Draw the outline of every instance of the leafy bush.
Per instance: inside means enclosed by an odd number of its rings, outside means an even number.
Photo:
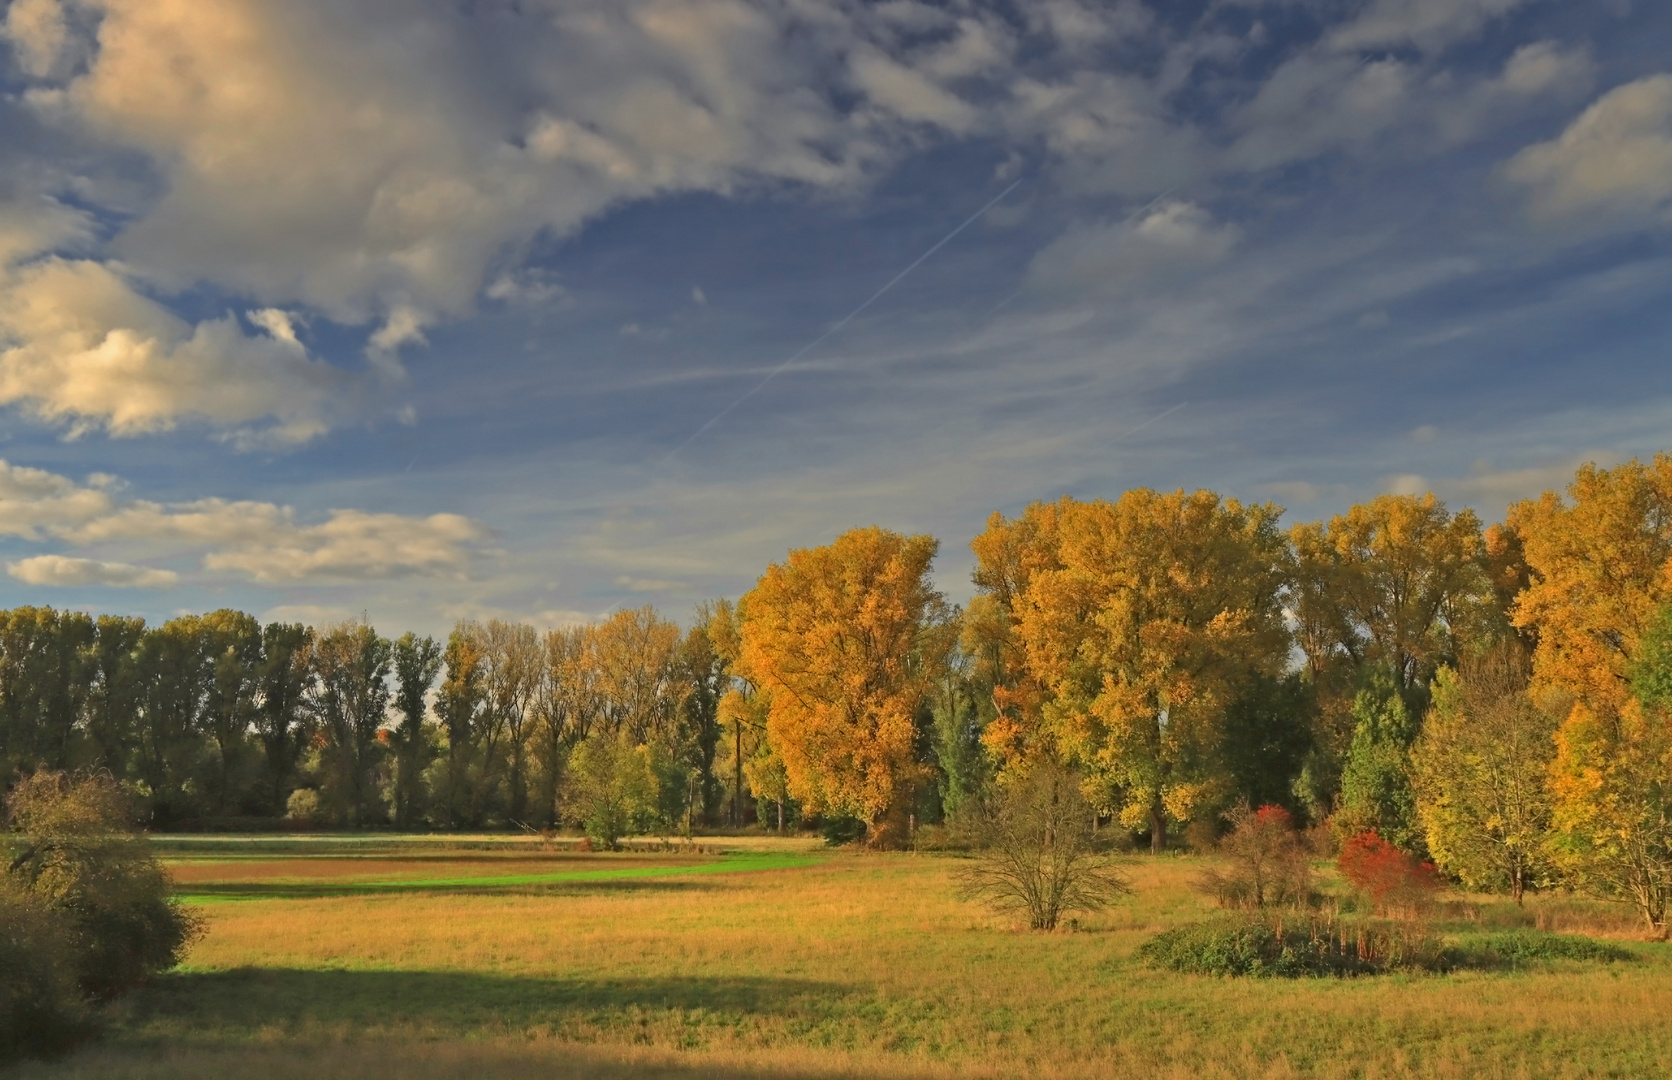
[[[28,1054],[47,1053],[67,1048],[90,1028],[85,1000],[75,984],[71,929],[67,919],[8,879],[0,879],[0,1061]]]
[[[1415,917],[1430,908],[1440,883],[1433,863],[1419,861],[1374,832],[1366,831],[1349,837],[1343,844],[1336,864],[1345,880],[1358,892],[1369,899],[1376,913]]]
[[[821,820],[820,831],[827,846],[838,847],[864,839],[869,831],[865,822],[853,816],[836,814],[826,816]]]
[[[1462,948],[1467,966],[1519,966],[1560,961],[1612,962],[1633,960],[1637,955],[1619,946],[1585,937],[1526,930],[1481,935],[1466,942]]]
[[[1229,864],[1229,870],[1209,870],[1200,877],[1198,887],[1212,896],[1224,908],[1257,908],[1273,905],[1304,905],[1311,892],[1310,857],[1287,809],[1269,804],[1253,811],[1245,803],[1230,812],[1231,831],[1219,842],[1218,849]]]
[[[1095,816],[1080,788],[1079,777],[1070,771],[1049,762],[1036,765],[1027,775],[1004,786],[997,794],[979,803],[968,799],[964,809],[974,808],[965,821],[981,854],[961,875],[963,892],[967,897],[985,899],[997,909],[1027,911],[1030,929],[1052,931],[1067,912],[1100,910],[1130,890],[1125,878],[1103,853],[1095,829]]]
[[[1446,971],[1454,960],[1435,938],[1407,924],[1376,922],[1348,922],[1332,918],[1253,918],[1236,916],[1179,927],[1160,933],[1141,946],[1134,955],[1148,967],[1191,974],[1266,977],[1313,977],[1366,975],[1394,971]]]
[[[318,791],[310,788],[296,788],[289,796],[286,803],[286,818],[292,821],[302,823],[313,823],[319,820],[321,813],[321,804]]]
[[[175,966],[199,931],[199,923],[172,900],[164,870],[151,854],[145,838],[129,829],[129,806],[123,793],[109,775],[79,775],[42,771],[19,782],[6,799],[11,846],[7,886],[63,917],[70,941],[71,973],[83,992],[100,998],[119,994],[150,976]]]

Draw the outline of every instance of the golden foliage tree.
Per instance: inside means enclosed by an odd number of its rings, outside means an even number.
[[[928,632],[947,616],[944,601],[927,577],[939,543],[930,535],[908,536],[873,527],[847,531],[829,546],[791,551],[785,562],[771,566],[741,602],[741,673],[769,696],[767,722],[771,746],[783,763],[789,793],[811,811],[852,814],[870,824],[873,843],[888,843],[922,770],[915,754],[917,712],[932,687],[940,659],[928,646],[945,638]]]
[[[1465,660],[1458,670],[1442,668],[1435,679],[1433,703],[1411,755],[1418,810],[1431,854],[1438,865],[1474,888],[1508,888],[1518,906],[1526,888],[1538,884],[1548,866],[1544,848],[1552,817],[1546,780],[1555,752],[1555,722],[1528,696],[1524,652],[1509,640],[1496,648]]]
[[[1507,524],[1518,536],[1531,575],[1515,606],[1514,623],[1537,636],[1533,676],[1538,685],[1568,692],[1601,716],[1622,709],[1629,695],[1628,670],[1640,639],[1657,606],[1672,596],[1672,456],[1661,454],[1649,466],[1635,460],[1608,471],[1584,464],[1568,490],[1571,502],[1552,492],[1510,507]]]
[[[989,517],[986,530],[970,542],[977,563],[971,579],[979,591],[964,613],[963,646],[974,659],[974,675],[979,685],[990,686],[994,715],[982,732],[982,742],[1006,769],[1040,754],[1041,712],[1046,693],[1028,665],[1025,649],[1016,632],[1018,606],[1038,572],[1061,568],[1057,558],[1059,518],[1072,501],[1065,498],[1057,503],[1033,503],[1014,521],[996,512]]]
[[[1354,670],[1372,662],[1386,665],[1403,689],[1428,683],[1437,667],[1455,656],[1458,639],[1491,614],[1494,596],[1485,567],[1486,545],[1478,518],[1467,508],[1453,516],[1431,493],[1423,496],[1383,495],[1323,522],[1296,524],[1289,533],[1296,560],[1292,605],[1297,622],[1297,638],[1316,676],[1343,660]]]
[[[1224,794],[1226,779],[1220,752],[1224,714],[1243,679],[1252,674],[1277,674],[1290,648],[1279,599],[1286,576],[1285,548],[1276,526],[1280,510],[1272,504],[1245,506],[1207,491],[1162,493],[1141,489],[1126,492],[1117,503],[1061,501],[1056,508],[1057,564],[1035,570],[1017,604],[1017,628],[1032,674],[1049,693],[1041,714],[1060,752],[1083,763],[1119,807],[1122,822],[1133,828],[1148,824],[1156,851],[1164,844],[1167,820],[1184,821]]]
[[[1672,894],[1672,720],[1663,709],[1648,708],[1629,698],[1620,709],[1608,713],[1578,702],[1558,732],[1556,757],[1550,775],[1557,860],[1576,882],[1600,895],[1632,902],[1650,928],[1664,935],[1667,904]]]

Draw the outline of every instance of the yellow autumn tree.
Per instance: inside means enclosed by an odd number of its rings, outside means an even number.
[[[993,716],[982,732],[982,742],[1003,768],[1013,767],[1045,749],[1039,745],[1044,692],[1028,665],[1024,648],[1016,632],[1018,605],[1038,571],[1060,568],[1057,557],[1059,515],[1071,501],[1033,504],[1014,520],[995,512],[988,520],[986,529],[969,543],[977,563],[971,578],[978,591],[964,613],[962,646],[973,659],[975,681],[991,689]]]
[[[1384,664],[1403,689],[1426,684],[1438,666],[1455,658],[1458,639],[1491,617],[1496,599],[1486,567],[1486,545],[1478,518],[1467,508],[1454,515],[1431,493],[1423,496],[1383,495],[1323,522],[1297,524],[1289,531],[1297,562],[1292,601],[1299,642],[1316,676],[1341,661],[1355,669],[1367,664]]]
[[[1291,643],[1278,600],[1287,575],[1285,549],[1276,525],[1281,510],[1273,504],[1246,506],[1207,491],[1163,493],[1139,488],[1113,503],[1064,500],[1054,508],[1057,538],[1055,565],[1041,563],[1017,601],[1016,626],[1031,672],[1048,694],[1040,714],[1059,752],[1085,766],[1128,827],[1149,826],[1154,850],[1163,846],[1168,819],[1184,822],[1225,794],[1228,782],[1221,754],[1225,711],[1248,676],[1281,672]]]
[[[927,576],[939,543],[928,535],[908,536],[875,527],[851,530],[826,547],[793,550],[782,564],[773,564],[741,601],[741,674],[766,695],[769,744],[782,762],[788,792],[809,811],[848,814],[868,822],[873,844],[893,843],[922,770],[916,754],[916,714],[934,684],[942,659],[934,649],[947,635],[930,632],[947,617],[946,604]]]
[[[1617,713],[1629,698],[1628,671],[1640,639],[1657,606],[1672,598],[1672,456],[1661,454],[1649,466],[1635,460],[1606,471],[1588,463],[1579,469],[1565,500],[1554,492],[1511,506],[1507,524],[1518,537],[1529,572],[1529,585],[1521,592],[1513,616],[1516,626],[1536,637],[1534,684],[1570,694],[1599,715]]]
[[[1667,903],[1672,894],[1672,720],[1664,709],[1649,708],[1630,698],[1616,711],[1595,710],[1582,701],[1577,703],[1557,734],[1557,753],[1549,775],[1555,831],[1552,847],[1558,862],[1575,882],[1600,896],[1632,902],[1651,930],[1665,936]]]

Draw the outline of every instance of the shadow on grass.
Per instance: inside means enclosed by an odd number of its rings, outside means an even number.
[[[363,1029],[410,1027],[460,1033],[485,1029],[519,1031],[651,1011],[708,1012],[723,1022],[747,1016],[819,1013],[853,992],[852,988],[814,980],[736,976],[612,978],[587,977],[561,978],[516,976],[473,972],[401,971],[347,971],[247,968],[223,972],[174,974],[157,980],[134,1000],[135,1017],[222,1035],[322,1024]]]
[[[712,889],[719,885],[711,880],[684,874],[642,878],[609,878],[504,884],[489,880],[477,885],[466,881],[439,883],[432,882],[298,883],[235,882],[231,883],[190,883],[177,889],[176,897],[186,904],[209,904],[263,900],[298,900],[355,897],[412,895],[493,897],[498,896],[593,896],[605,893],[614,893]]]

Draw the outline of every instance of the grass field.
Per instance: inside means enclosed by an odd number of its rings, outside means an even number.
[[[727,850],[592,854],[509,838],[308,838],[175,840],[165,850],[181,894],[203,910],[209,929],[184,968],[118,1004],[104,1038],[65,1060],[16,1067],[15,1077],[224,1077],[335,1078],[975,1076],[1110,1077],[1642,1077],[1672,1075],[1672,953],[1666,945],[1631,942],[1632,961],[1542,964],[1526,970],[1335,980],[1234,980],[1152,973],[1130,957],[1152,933],[1211,913],[1189,884],[1204,864],[1192,857],[1134,858],[1135,897],[1068,932],[1037,936],[956,898],[951,857],[827,853],[804,841],[725,842]],[[1454,903],[1441,930],[1456,935],[1525,922],[1629,938],[1629,914],[1568,899],[1536,899],[1524,915],[1503,902]]]

